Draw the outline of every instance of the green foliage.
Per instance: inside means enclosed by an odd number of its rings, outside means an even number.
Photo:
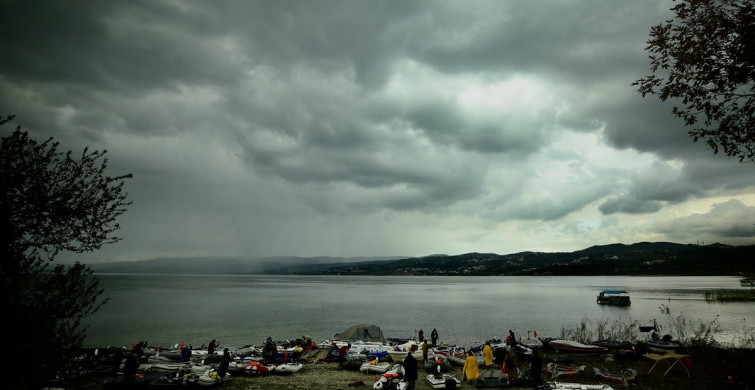
[[[50,139],[40,144],[18,127],[8,136],[3,136],[0,151],[0,226],[3,232],[0,236],[0,305],[5,325],[9,328],[1,364],[10,374],[4,385],[13,388],[38,388],[60,373],[69,369],[83,342],[86,330],[80,326],[81,319],[96,312],[107,300],[100,300],[103,290],[89,267],[78,263],[72,266],[52,265],[54,258],[61,251],[83,252],[97,249],[120,239],[111,234],[120,227],[114,220],[129,206],[123,188],[124,181],[132,175],[109,177],[104,175],[107,165],[106,152],[91,152],[85,149],[79,158],[73,158],[71,152],[58,152],[58,143]],[[12,121],[12,117],[0,118],[0,126]]]
[[[662,102],[673,98],[682,104],[672,108],[673,115],[682,119],[686,126],[692,127],[689,133],[695,142],[702,138],[716,154],[721,149],[729,156],[739,157],[740,162],[744,160],[755,161],[755,8],[751,1],[731,0],[682,0],[672,8],[677,18],[652,27],[646,49],[650,54],[652,74],[634,82],[643,97],[648,94],[657,95]]]

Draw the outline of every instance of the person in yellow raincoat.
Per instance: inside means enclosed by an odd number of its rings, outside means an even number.
[[[487,341],[483,349],[484,362],[485,368],[488,368],[493,365],[493,353],[492,349],[490,345],[490,341]]]
[[[474,384],[475,382],[480,376],[477,359],[475,357],[472,351],[469,351],[462,371],[463,381],[465,380],[469,381],[469,384]]]

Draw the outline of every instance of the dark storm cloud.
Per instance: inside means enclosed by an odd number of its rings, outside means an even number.
[[[644,48],[650,27],[670,17],[671,1],[609,2],[573,1],[427,1],[282,1],[247,2],[159,1],[100,2],[12,1],[1,2],[0,44],[8,53],[0,64],[0,115],[17,114],[19,123],[39,138],[54,136],[72,149],[87,147],[110,149],[111,167],[136,174],[129,188],[135,204],[124,219],[124,241],[112,250],[133,258],[181,254],[331,254],[397,247],[406,254],[485,250],[478,245],[501,248],[493,238],[505,230],[518,245],[599,244],[593,240],[637,237],[625,227],[634,224],[688,241],[703,231],[688,210],[705,216],[724,215],[724,208],[745,208],[755,185],[753,168],[712,154],[705,145],[691,142],[682,124],[670,115],[670,105],[639,96],[631,83],[649,72]],[[715,217],[706,229],[722,236],[748,239],[746,226]],[[687,213],[650,227],[640,217],[675,214],[677,205]]]

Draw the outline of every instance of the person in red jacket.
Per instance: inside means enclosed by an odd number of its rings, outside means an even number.
[[[342,368],[343,364],[346,360],[348,353],[348,352],[351,347],[351,343],[349,343],[339,348],[334,341],[333,345],[337,350],[338,351],[339,363],[339,367]]]

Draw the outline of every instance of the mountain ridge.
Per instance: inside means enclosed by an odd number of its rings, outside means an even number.
[[[734,246],[717,243],[707,245],[666,242],[639,242],[632,244],[617,243],[593,246],[573,252],[539,252],[527,251],[503,255],[473,252],[457,255],[436,254],[419,257],[383,256],[341,258],[324,256],[314,257],[282,256],[253,258],[216,256],[183,258],[163,258],[128,262],[90,264],[95,273],[205,274],[263,274],[278,275],[293,274],[316,275],[663,275],[731,275],[755,273],[755,246]]]

